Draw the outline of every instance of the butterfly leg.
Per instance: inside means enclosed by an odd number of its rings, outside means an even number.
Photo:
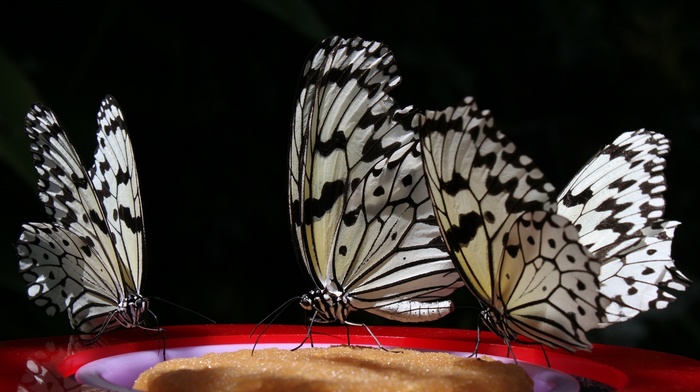
[[[479,323],[477,323],[476,331],[477,333],[477,337],[474,349],[472,353],[469,357],[469,358],[473,357],[477,358],[478,356],[478,350],[480,342],[480,335],[481,329]]]
[[[308,319],[309,323],[308,327],[307,328],[307,332],[304,338],[300,344],[292,349],[290,351],[294,351],[300,348],[305,344],[307,340],[311,342],[310,343],[311,347],[314,347],[313,342],[312,333],[312,329],[314,322],[316,319],[317,312],[316,311],[312,317]]]
[[[544,345],[540,345],[542,349],[547,365],[548,368],[551,368],[551,365]]]
[[[394,351],[386,349],[379,341],[368,326],[366,324],[362,323],[354,323],[346,321],[343,323],[347,326],[348,336],[348,345],[350,345],[350,343],[349,326],[353,326],[364,327],[371,337],[372,337],[376,344],[378,348],[384,351],[393,352],[395,352]],[[401,351],[396,351],[399,352]]]

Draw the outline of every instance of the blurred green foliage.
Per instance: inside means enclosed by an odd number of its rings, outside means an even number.
[[[0,288],[5,306],[0,340],[69,333],[66,315],[49,317],[26,299],[25,285],[18,273],[14,245],[22,223],[47,219],[36,196],[36,179],[23,129],[23,117],[32,101],[41,100],[56,112],[88,166],[95,148],[96,112],[100,99],[109,92],[120,102],[130,128],[140,173],[147,233],[146,273],[141,291],[202,313],[222,323],[256,323],[288,299],[312,288],[295,260],[288,223],[286,187],[288,139],[299,74],[307,55],[318,41],[332,34],[355,36],[386,42],[396,56],[403,82],[394,92],[400,103],[434,110],[458,103],[465,94],[475,96],[480,107],[492,110],[502,130],[534,159],[559,188],[599,149],[623,131],[644,127],[666,133],[673,143],[668,163],[667,218],[682,221],[673,244],[677,266],[696,282],[699,274],[693,244],[700,222],[695,190],[700,166],[696,152],[700,137],[700,25],[694,20],[700,6],[693,2],[568,1],[543,0],[505,5],[488,2],[355,1],[347,2],[249,0],[223,4],[204,2],[166,5],[135,1],[95,2],[36,1],[0,6],[0,175],[4,213],[0,221]],[[695,284],[669,307],[592,334],[594,342],[641,347],[700,358],[700,290]],[[476,328],[475,303],[464,290],[455,295],[459,311],[431,325]],[[154,299],[152,307],[162,325],[207,322],[195,315]],[[303,313],[295,304],[280,315],[278,322],[303,323]],[[358,313],[357,320],[378,323],[388,322]]]

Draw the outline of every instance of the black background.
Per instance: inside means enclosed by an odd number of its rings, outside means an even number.
[[[307,55],[318,41],[330,35],[358,36],[386,43],[394,52],[403,81],[393,94],[401,104],[436,110],[458,103],[465,95],[475,96],[480,107],[492,111],[500,128],[528,154],[560,189],[597,150],[623,132],[644,127],[665,133],[673,144],[667,163],[667,218],[681,221],[672,249],[678,268],[695,281],[699,281],[695,243],[699,220],[695,192],[699,166],[696,152],[700,133],[700,26],[696,19],[698,8],[693,2],[573,1],[540,0],[510,5],[468,1],[458,2],[293,1],[252,0],[211,4],[205,2],[157,5],[144,2],[32,2],[0,7],[0,203],[0,294],[2,299],[0,340],[71,333],[65,314],[49,317],[27,300],[25,284],[19,275],[14,246],[23,222],[47,220],[36,194],[36,178],[23,129],[23,118],[31,103],[39,99],[56,112],[88,167],[95,147],[96,114],[100,100],[109,92],[119,101],[129,125],[139,169],[147,238],[143,295],[162,298],[223,323],[257,323],[283,302],[312,288],[295,260],[288,220],[287,195],[287,147],[298,78]],[[589,334],[594,342],[647,348],[700,358],[700,318],[697,314],[700,289],[694,285],[666,310],[649,312],[631,321]],[[437,322],[425,325],[475,329],[477,312],[466,290],[454,295],[459,311]],[[206,323],[200,316],[154,299],[151,306],[161,325]],[[278,323],[303,323],[304,313],[295,304],[279,316]],[[358,313],[353,320],[375,324],[387,322]]]

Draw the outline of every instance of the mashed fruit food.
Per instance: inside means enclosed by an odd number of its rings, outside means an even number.
[[[173,359],[159,363],[141,374],[134,384],[134,389],[151,392],[206,391],[214,392],[253,391],[396,391],[533,391],[533,381],[523,369],[513,364],[507,364],[482,356],[478,359],[461,357],[447,353],[399,349],[386,350],[357,346],[334,346],[322,348],[304,348],[293,351],[273,348],[207,354],[201,357]]]

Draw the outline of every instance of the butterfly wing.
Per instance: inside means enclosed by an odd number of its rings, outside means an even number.
[[[389,182],[384,197],[368,195],[363,189],[376,185],[377,178],[388,181],[399,172],[388,173],[386,167],[399,165],[402,175],[421,167],[414,162],[401,163],[405,153],[397,153],[398,149],[416,140],[416,135],[410,124],[415,113],[409,108],[402,109],[388,94],[399,82],[393,55],[383,44],[358,38],[347,39],[332,37],[321,42],[307,62],[301,79],[302,85],[293,121],[290,150],[289,197],[291,223],[300,260],[318,288],[349,289],[357,290],[358,306],[366,309],[384,306],[377,299],[382,295],[395,294],[397,278],[410,279],[402,265],[409,266],[419,254],[404,262],[398,255],[405,255],[409,248],[432,260],[437,260],[436,269],[443,271],[446,254],[436,246],[425,242],[430,235],[423,230],[430,217],[422,215],[425,210],[419,195],[413,200],[398,194],[417,195],[412,190],[420,185],[420,172],[410,173],[416,179],[402,189]],[[415,294],[404,293],[390,301],[396,302],[408,297],[419,297],[426,293],[414,283]],[[430,261],[412,270],[421,274],[433,267]],[[457,281],[447,270],[447,278],[440,278],[440,282]],[[385,273],[383,283],[376,281],[379,277],[375,271]],[[385,204],[390,198],[397,207]],[[440,233],[434,225],[434,239]],[[412,235],[420,235],[419,239],[413,240]]]
[[[97,117],[98,122],[97,145],[94,164],[89,173],[94,188],[105,211],[106,221],[118,257],[113,260],[120,262],[116,266],[120,272],[123,284],[128,288],[128,292],[139,293],[142,274],[142,264],[144,245],[144,227],[138,175],[132,145],[121,109],[114,98],[108,95],[102,102]]]
[[[503,238],[508,233],[520,214],[526,211],[542,209],[553,194],[554,188],[529,158],[518,152],[514,144],[495,128],[490,113],[479,111],[473,99],[467,98],[461,106],[439,112],[427,111],[422,121],[422,141],[426,176],[436,215],[449,250],[457,259],[457,267],[470,290],[483,302],[490,303],[493,296],[492,291],[497,279],[498,263],[504,247]]]
[[[596,327],[604,317],[600,302],[598,275],[600,271],[600,263],[579,243],[577,228],[565,218],[547,211],[522,213],[509,233],[499,273],[496,307],[507,309],[508,329],[551,347],[561,347],[571,351],[592,349],[586,336],[586,332]]]
[[[425,169],[431,198],[443,236],[455,264],[467,286],[486,308],[485,321],[500,336],[510,340],[521,334],[544,344],[571,350],[591,348],[584,332],[600,321],[598,284],[597,277],[600,265],[578,242],[576,230],[567,220],[550,212],[554,188],[529,158],[518,151],[514,144],[495,128],[489,111],[479,112],[472,98],[467,98],[461,106],[437,112],[427,111],[421,127]],[[579,308],[567,308],[574,303]]]
[[[28,284],[29,297],[38,305],[44,307],[50,316],[67,309],[72,327],[84,333],[96,333],[103,328],[110,330],[118,326],[118,320],[108,316],[116,308],[114,294],[105,292],[104,287],[109,287],[110,282],[105,280],[105,275],[101,264],[93,262],[95,255],[90,253],[90,248],[80,237],[57,225],[46,223],[29,223],[22,226],[23,230],[18,245],[18,252],[20,256],[20,270]],[[109,325],[104,325],[109,318]]]
[[[428,193],[423,172],[419,140],[414,141],[400,148],[388,158],[380,161],[360,183],[348,198],[346,210],[338,232],[333,264],[339,265],[336,275],[348,292],[352,306],[388,318],[406,321],[425,321],[439,318],[449,313],[453,309],[449,301],[440,301],[463,284],[443,245]]]
[[[604,147],[581,169],[557,198],[557,213],[570,219],[580,230],[581,242],[602,261],[601,279],[601,291],[612,300],[607,310],[609,323],[624,321],[644,311],[655,308],[664,308],[676,298],[671,290],[681,291],[686,289],[691,282],[675,267],[671,254],[671,247],[674,231],[680,222],[662,220],[665,207],[663,193],[666,189],[665,170],[665,157],[670,149],[670,143],[664,135],[642,129],[621,134],[613,143]]]
[[[335,238],[351,187],[363,178],[376,163],[398,145],[404,145],[413,135],[395,121],[392,115],[400,109],[387,93],[399,82],[392,54],[382,45],[361,40],[333,37],[321,42],[307,62],[302,77],[302,87],[293,122],[293,132],[291,141],[289,182],[290,218],[296,239],[301,248],[299,253],[306,269],[320,287],[333,277],[329,275]]]

